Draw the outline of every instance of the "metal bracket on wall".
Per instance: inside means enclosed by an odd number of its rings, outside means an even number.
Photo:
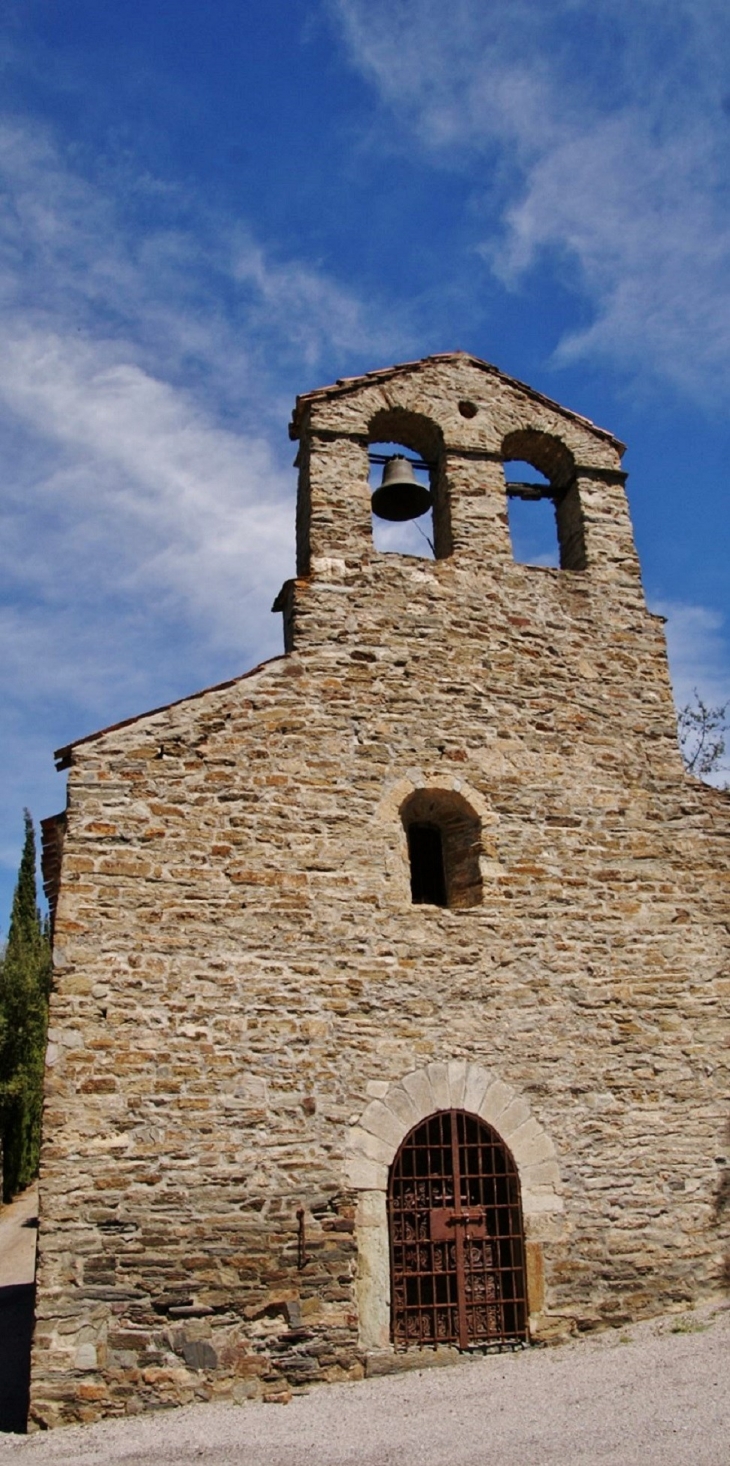
[[[306,1252],[305,1223],[305,1211],[303,1207],[299,1207],[296,1214],[298,1226],[297,1251],[297,1266],[299,1270],[302,1270],[310,1260]]]
[[[516,498],[527,501],[537,501],[545,499],[553,499],[556,491],[549,485],[542,485],[533,483],[515,482],[507,482],[506,487],[507,497]]]
[[[390,462],[395,458],[404,459],[415,469],[419,469],[425,471],[432,471],[436,466],[435,464],[418,457],[413,457],[403,451],[390,454],[374,453],[368,452],[368,458],[371,464],[383,466]]]

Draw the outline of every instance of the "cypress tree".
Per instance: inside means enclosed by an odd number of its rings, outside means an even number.
[[[31,816],[25,811],[25,840],[13,902],[7,943],[0,970],[0,1125],[3,1148],[3,1200],[8,1201],[37,1175],[39,1160],[44,1071],[51,969],[49,932],[37,906],[35,837]]]

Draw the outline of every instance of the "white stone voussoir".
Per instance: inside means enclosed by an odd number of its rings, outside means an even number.
[[[530,1214],[561,1213],[559,1170],[553,1143],[531,1111],[528,1101],[511,1086],[480,1065],[463,1060],[433,1062],[424,1069],[413,1071],[389,1086],[382,1098],[372,1099],[348,1134],[346,1170],[350,1186],[358,1192],[387,1189],[387,1172],[405,1138],[418,1124],[440,1110],[464,1109],[492,1126],[510,1149],[520,1176],[523,1208],[526,1221]]]

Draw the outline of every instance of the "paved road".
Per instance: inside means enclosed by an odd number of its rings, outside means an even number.
[[[391,1466],[730,1466],[730,1307],[724,1306],[585,1339],[567,1346],[468,1360],[456,1366],[316,1389],[286,1405],[203,1406],[25,1437],[0,1436],[0,1466],[70,1466],[181,1466]]]
[[[0,1210],[0,1289],[32,1283],[34,1279],[37,1234],[38,1200],[37,1185],[33,1185],[14,1201]]]

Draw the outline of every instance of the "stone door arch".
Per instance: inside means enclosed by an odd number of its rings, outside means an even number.
[[[549,1329],[544,1309],[543,1247],[561,1241],[565,1231],[559,1172],[554,1146],[523,1096],[494,1072],[468,1060],[431,1063],[392,1083],[376,1082],[369,1087],[373,1098],[349,1132],[345,1169],[346,1185],[357,1193],[358,1301],[360,1343],[365,1352],[391,1349],[391,1269],[387,1201],[389,1170],[404,1140],[415,1127],[439,1111],[462,1110],[489,1125],[510,1151],[519,1177],[526,1256],[528,1321],[530,1337],[538,1338]]]
[[[396,1347],[457,1344],[462,1350],[481,1345],[523,1342],[527,1336],[525,1248],[518,1173],[511,1153],[492,1127],[462,1109],[437,1112],[408,1132],[389,1170],[388,1215],[390,1244],[392,1341]]]

